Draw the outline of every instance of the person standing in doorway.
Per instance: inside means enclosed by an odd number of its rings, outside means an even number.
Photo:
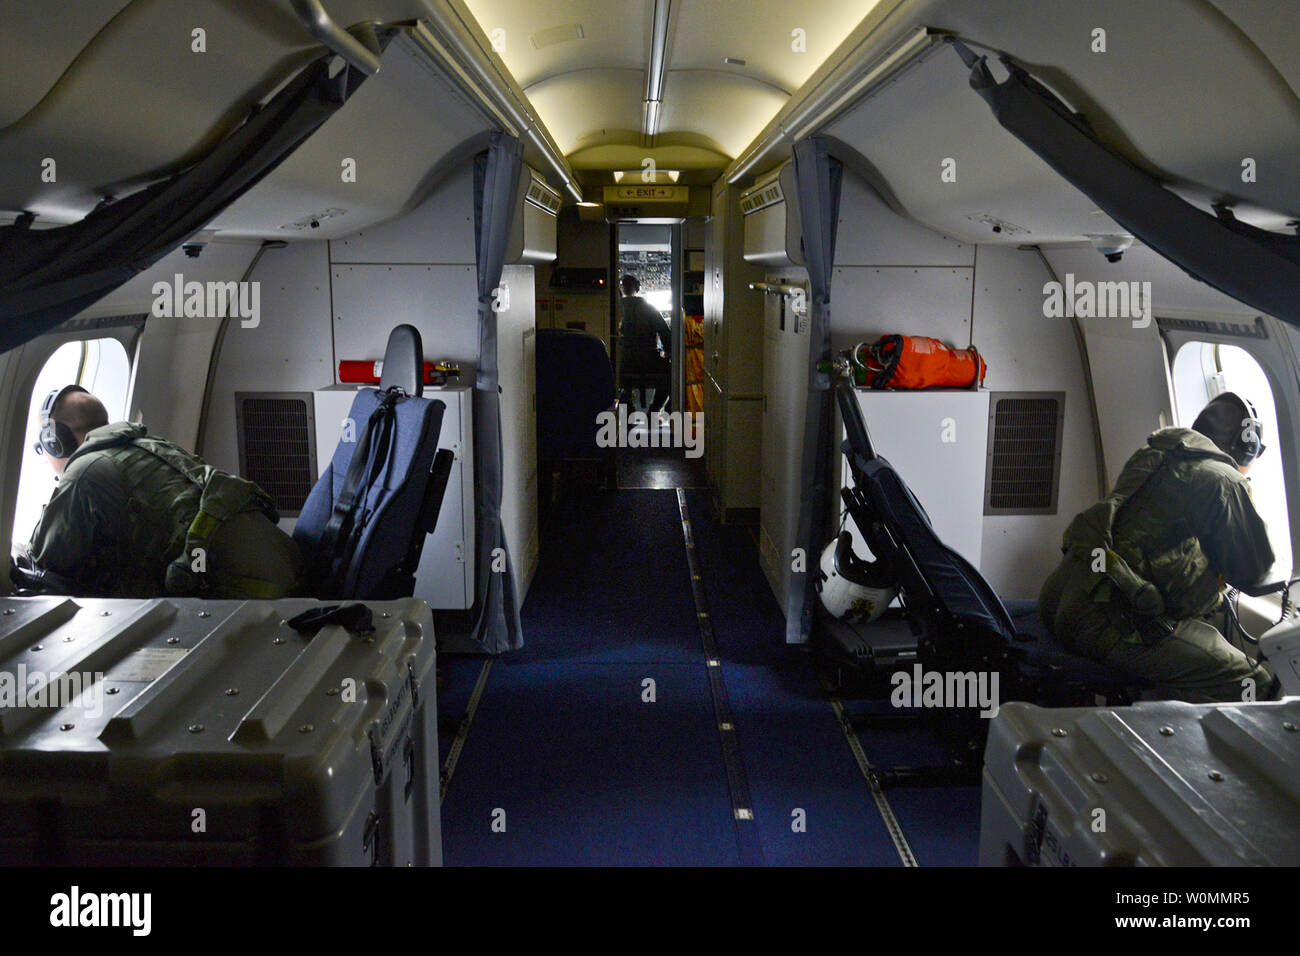
[[[618,368],[620,387],[625,395],[629,395],[635,410],[662,410],[669,396],[670,370],[669,350],[671,341],[669,328],[662,316],[646,299],[639,295],[640,281],[630,273],[620,277],[623,312],[617,338]]]

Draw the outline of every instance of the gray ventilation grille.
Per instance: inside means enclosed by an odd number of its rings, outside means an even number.
[[[741,196],[739,203],[743,215],[747,216],[769,206],[783,201],[784,197],[779,181],[775,180],[764,186],[756,186]]]
[[[984,513],[988,515],[1009,514],[1049,514],[1057,511],[1064,398],[1064,392],[996,392],[991,394]]]
[[[261,487],[274,500],[282,517],[297,516],[317,477],[315,431],[312,396],[310,392],[254,393],[235,393],[240,475]]]
[[[525,200],[544,210],[552,216],[557,216],[562,205],[562,196],[537,176],[533,175],[528,184]]]

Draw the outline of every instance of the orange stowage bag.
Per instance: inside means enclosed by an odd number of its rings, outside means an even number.
[[[871,346],[858,346],[858,361],[866,370],[866,381],[861,383],[873,388],[921,389],[931,387],[969,387],[975,383],[978,368],[978,380],[982,385],[987,366],[974,348],[954,350],[935,338],[915,336],[887,335]]]

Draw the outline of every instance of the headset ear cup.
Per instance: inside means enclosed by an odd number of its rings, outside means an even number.
[[[1259,416],[1254,405],[1247,399],[1234,393],[1240,404],[1244,417],[1243,426],[1236,436],[1232,457],[1243,465],[1251,463],[1259,457],[1264,447],[1259,431],[1261,424]],[[1247,430],[1252,437],[1253,441],[1246,440]]]
[[[65,458],[70,456],[76,445],[75,435],[67,425],[60,422],[53,422],[54,437],[57,444],[59,453],[54,457]]]
[[[70,453],[70,449],[75,442],[75,437],[67,426],[59,422],[50,420],[43,425],[39,438],[40,444],[47,455],[53,458],[66,458]]]
[[[64,395],[74,392],[87,392],[86,388],[73,384],[51,391],[44,402],[41,411],[41,427],[38,440],[46,454],[53,458],[68,458],[76,448],[76,439],[74,433],[66,424],[53,420],[50,416]]]

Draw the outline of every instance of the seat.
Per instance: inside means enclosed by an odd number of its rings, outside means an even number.
[[[451,451],[436,451],[446,403],[422,397],[422,345],[418,331],[408,324],[393,328],[388,340],[378,389],[359,389],[350,410],[348,424],[329,465],[314,485],[302,509],[293,534],[312,570],[309,589],[313,596],[329,600],[379,600],[410,596],[424,541],[435,525],[453,459]]]
[[[1019,602],[1014,616],[979,571],[938,537],[919,501],[887,460],[875,453],[859,407],[848,385],[839,385],[836,393],[848,437],[843,444],[853,482],[841,495],[873,555],[892,569],[916,642],[916,659],[926,671],[999,673],[1001,700],[1024,700],[1051,706],[1094,704],[1099,695],[1112,704],[1130,702],[1130,680],[1065,649],[1040,625],[1034,602]],[[971,713],[948,715],[944,729],[954,756],[953,768],[907,768],[905,772],[881,774],[886,782],[944,782],[977,768],[988,723]]]
[[[612,486],[614,478],[614,447],[602,448],[597,444],[598,414],[614,409],[615,395],[612,365],[603,341],[597,336],[575,330],[538,329],[536,345],[536,401],[538,456],[541,473],[548,482],[555,466],[572,461],[595,461],[600,465],[607,488]],[[543,501],[549,501],[549,490],[543,493]]]

